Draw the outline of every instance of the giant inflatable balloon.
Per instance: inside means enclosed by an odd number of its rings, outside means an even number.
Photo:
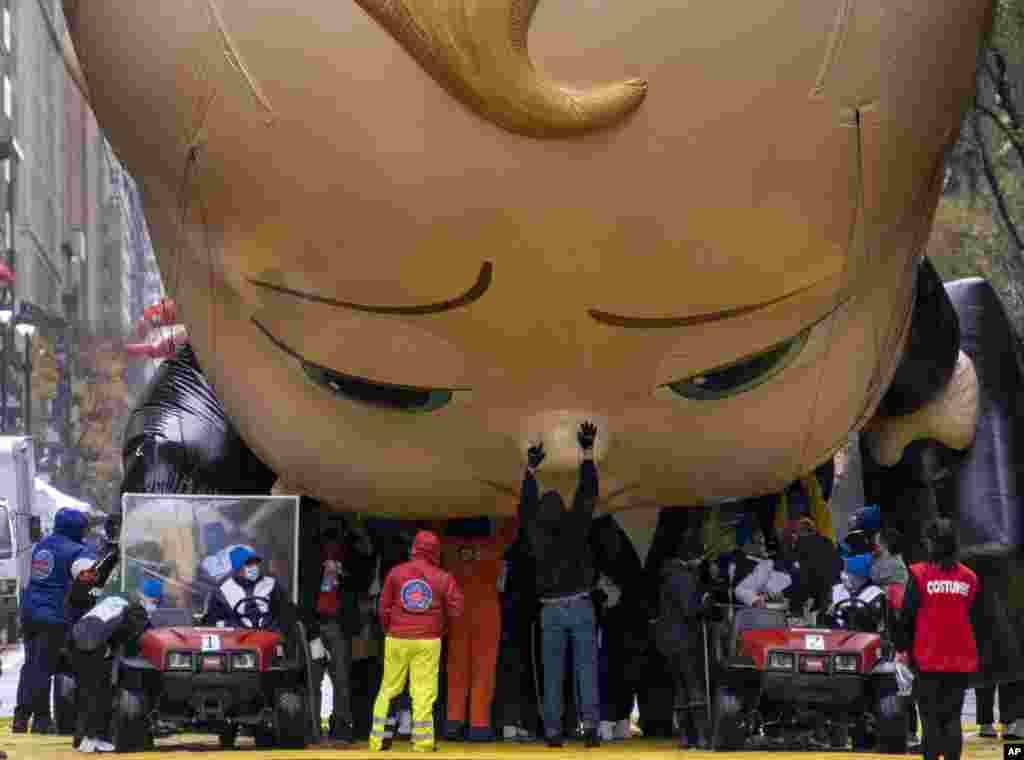
[[[341,509],[414,516],[510,511],[527,442],[544,439],[546,484],[570,486],[577,457],[573,433],[582,418],[598,422],[604,508],[612,510],[669,504],[702,504],[780,490],[827,459],[873,414],[899,365],[910,327],[918,265],[942,183],[944,158],[972,96],[976,54],[992,13],[992,0],[781,0],[736,5],[709,0],[580,4],[543,0],[303,0],[153,0],[143,3],[64,0],[77,68],[101,126],[141,186],[163,276],[204,372],[245,442],[289,486]]]

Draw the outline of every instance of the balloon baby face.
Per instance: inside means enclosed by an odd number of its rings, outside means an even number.
[[[989,0],[779,0],[736,8],[713,0],[620,2],[584,8],[551,0],[339,1],[154,0],[147,3],[66,0],[69,25],[98,121],[141,186],[165,284],[180,304],[201,364],[246,441],[290,485],[342,508],[414,515],[492,513],[511,509],[527,445],[545,441],[544,484],[571,487],[579,421],[596,421],[603,496],[608,509],[703,503],[776,490],[828,458],[872,414],[895,369],[908,328],[915,271],[941,187],[944,157],[972,91],[975,54],[992,9]]]

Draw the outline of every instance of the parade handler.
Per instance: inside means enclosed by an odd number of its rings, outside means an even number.
[[[542,604],[541,618],[544,682],[543,705],[545,740],[549,747],[563,747],[562,727],[564,670],[567,644],[572,641],[575,682],[578,686],[578,699],[585,730],[585,747],[600,745],[596,615],[591,595],[596,579],[589,539],[591,523],[599,492],[598,471],[593,459],[593,449],[598,429],[591,422],[584,422],[576,434],[582,455],[579,482],[571,510],[567,510],[558,492],[550,489],[541,498],[535,472],[546,456],[541,442],[530,447],[527,453],[528,464],[520,495],[519,520],[536,564],[536,588]]]
[[[969,675],[978,671],[979,665],[976,636],[970,618],[970,612],[980,588],[976,574],[958,561],[959,541],[952,521],[938,518],[926,528],[923,538],[929,561],[912,565],[897,631],[896,644],[899,660],[912,663],[916,671],[914,691],[921,717],[924,736],[923,753],[925,760],[936,760],[941,755],[947,760],[959,760],[962,749],[961,717]]]
[[[55,516],[53,533],[35,545],[31,558],[31,576],[22,600],[21,619],[24,636],[25,660],[20,673],[12,733],[27,732],[29,717],[33,718],[32,733],[49,733],[51,727],[50,708],[51,682],[67,638],[69,623],[65,602],[73,580],[72,567],[79,559],[88,560],[77,565],[78,571],[93,564],[94,558],[82,542],[88,523],[86,516],[78,510],[63,507]]]
[[[130,601],[118,596],[111,596],[99,602],[73,626],[71,636],[72,658],[79,688],[78,708],[81,712],[74,744],[81,753],[114,752],[114,745],[107,740],[113,701],[112,680],[113,652],[120,645],[133,646],[148,626],[149,619],[146,607],[156,603],[162,594],[160,583],[154,579],[147,579],[143,597]]]
[[[466,609],[472,610],[473,615],[452,620],[448,634],[447,715],[446,739],[459,740],[466,725],[468,699],[469,707],[469,728],[465,738],[471,741],[490,741],[495,738],[491,725],[491,710],[494,697],[498,650],[502,629],[498,583],[504,566],[503,555],[516,536],[519,527],[516,519],[500,519],[493,535],[480,535],[479,524],[488,518],[474,519],[449,521],[443,539],[443,565],[452,575],[464,595]]]
[[[433,709],[438,693],[438,680],[442,639],[450,621],[462,616],[464,603],[462,593],[453,577],[440,568],[440,541],[433,532],[419,531],[414,541],[410,560],[394,567],[388,574],[380,595],[378,612],[385,634],[384,673],[373,711],[373,722],[369,745],[372,752],[390,748],[391,737],[386,735],[390,701],[402,693],[408,677],[413,709],[413,751],[430,752],[435,749]]]

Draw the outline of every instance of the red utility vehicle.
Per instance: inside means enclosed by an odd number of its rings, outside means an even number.
[[[906,753],[908,728],[904,699],[898,695],[892,648],[882,633],[830,628],[793,626],[782,609],[736,608],[730,620],[719,625],[713,705],[713,740],[715,749],[732,750],[748,746],[789,748],[846,749],[852,739],[853,749],[870,749],[885,753]]]
[[[241,729],[246,728],[254,734],[258,746],[305,747],[311,734],[309,654],[304,635],[295,634],[300,646],[287,647],[281,634],[273,630],[253,628],[206,628],[187,625],[152,628],[142,636],[137,657],[119,657],[115,666],[114,741],[117,751],[136,751],[152,747],[154,733],[181,729],[219,734],[222,747],[232,747]],[[160,609],[154,616],[157,622],[166,622],[169,611]]]

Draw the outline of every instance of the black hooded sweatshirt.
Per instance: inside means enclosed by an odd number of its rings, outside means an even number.
[[[539,487],[532,472],[527,470],[522,486],[518,517],[528,546],[536,565],[536,587],[539,598],[556,598],[590,591],[594,585],[594,569],[589,543],[590,525],[598,495],[598,474],[593,460],[587,459],[581,463],[579,483],[575,494],[572,510],[567,511],[559,494],[550,490],[539,499]]]

